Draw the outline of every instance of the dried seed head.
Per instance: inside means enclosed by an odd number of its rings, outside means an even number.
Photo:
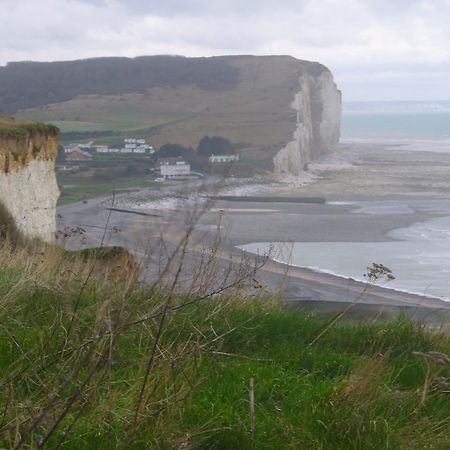
[[[439,389],[443,392],[450,393],[450,379],[443,377],[436,377],[435,380],[434,380]]]
[[[422,352],[418,351],[416,352],[412,352],[413,355],[424,358],[426,360],[431,363],[433,363],[440,366],[450,366],[450,357],[444,353],[432,351],[426,352]]]

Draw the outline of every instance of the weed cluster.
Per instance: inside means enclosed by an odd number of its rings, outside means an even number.
[[[5,241],[0,250],[0,447],[19,449],[28,448],[107,449],[129,447],[135,449],[163,448],[266,449],[304,448],[309,449],[448,449],[450,441],[449,352],[450,340],[447,334],[432,332],[402,318],[386,324],[344,323],[339,320],[350,306],[332,320],[308,315],[286,307],[267,295],[256,277],[265,259],[232,261],[222,258],[219,234],[191,260],[193,224],[184,233],[176,235],[175,245],[161,239],[142,246],[149,257],[137,262],[128,252],[116,247],[107,249],[102,238],[100,249],[72,252],[35,243],[13,247]],[[381,276],[393,276],[385,266],[373,265],[368,287]],[[84,238],[84,229],[64,229],[60,239]],[[140,276],[143,268],[151,275],[144,284]],[[147,265],[157,263],[153,270]]]

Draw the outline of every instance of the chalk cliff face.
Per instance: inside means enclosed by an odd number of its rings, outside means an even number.
[[[299,77],[299,89],[291,106],[297,112],[296,127],[292,141],[290,142],[276,154],[273,160],[275,174],[281,177],[285,175],[298,176],[307,168],[309,163],[329,153],[337,146],[340,136],[341,102],[341,93],[337,88],[330,71],[323,66],[317,65],[303,73]]]
[[[134,58],[99,58],[69,62],[37,63],[28,62],[12,63],[0,68],[0,111],[5,111],[25,120],[43,121],[42,106],[45,106],[45,121],[64,121],[66,137],[77,142],[78,137],[91,137],[99,142],[116,134],[118,123],[123,137],[137,134],[147,138],[155,148],[171,142],[195,148],[204,136],[222,136],[232,141],[241,157],[241,162],[233,167],[233,175],[244,177],[275,172],[280,176],[298,175],[308,163],[329,152],[339,139],[340,97],[329,70],[321,64],[284,55],[261,56],[234,55],[208,58],[190,58],[167,56],[154,56]],[[90,127],[80,133],[79,127],[84,121]],[[92,122],[92,116],[101,117],[101,123]],[[36,81],[30,86],[29,79]]]
[[[0,216],[0,225],[5,226],[9,223],[23,236],[27,238],[37,238],[47,242],[53,241],[56,228],[56,203],[59,196],[59,190],[56,182],[55,171],[55,162],[58,151],[58,133],[56,128],[49,126],[36,124],[20,123],[0,119]]]

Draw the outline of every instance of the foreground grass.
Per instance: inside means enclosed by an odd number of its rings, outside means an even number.
[[[416,356],[412,352],[440,351],[449,354],[450,338],[442,333],[433,333],[402,318],[383,324],[338,322],[313,345],[309,345],[327,325],[327,319],[306,315],[269,299],[249,300],[235,295],[219,298],[175,295],[158,289],[130,284],[90,270],[84,254],[79,262],[57,253],[53,255],[9,253],[3,249],[0,270],[0,373],[2,395],[0,401],[0,447],[91,449],[131,448],[282,449],[448,449],[450,445],[450,396],[438,389],[435,379],[450,376],[450,367],[433,365]],[[254,419],[249,408],[249,387],[251,378],[254,382]],[[166,306],[167,315],[161,328],[161,318]],[[423,390],[426,379],[431,383]]]

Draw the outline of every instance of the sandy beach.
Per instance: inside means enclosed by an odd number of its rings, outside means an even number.
[[[223,255],[237,258],[243,252],[236,247],[256,242],[292,242],[315,243],[339,242],[366,243],[395,241],[388,234],[393,230],[450,215],[445,210],[450,193],[450,154],[402,150],[377,144],[346,144],[323,162],[312,165],[303,185],[283,184],[268,185],[271,196],[291,196],[326,197],[327,203],[319,204],[268,202],[242,202],[219,200],[205,210],[194,230],[195,242],[211,239],[219,217],[224,241]],[[304,305],[307,309],[333,311],[358,299],[358,306],[352,309],[358,314],[390,315],[403,312],[418,319],[437,323],[450,320],[450,303],[425,295],[415,295],[383,287],[374,286],[359,299],[365,287],[364,283],[298,267],[291,267],[286,272],[286,265],[270,261],[258,273],[258,282],[272,291],[281,289],[284,300]],[[142,242],[158,236],[161,229],[171,229],[171,235],[182,235],[186,215],[193,209],[193,204],[180,202],[166,209],[162,200],[157,210],[152,202],[146,207],[144,192],[118,197],[114,201],[127,211],[139,211],[150,215],[137,215],[130,212],[108,211],[106,199],[98,199],[60,206],[60,227],[82,227],[86,232],[83,236],[83,242],[74,238],[68,247],[99,245],[108,222],[105,244],[125,245],[136,254],[142,251]],[[414,207],[424,202],[429,208]],[[361,211],[355,215],[355,201]],[[195,264],[195,249],[193,245],[192,252]],[[361,267],[362,275],[367,267]]]

